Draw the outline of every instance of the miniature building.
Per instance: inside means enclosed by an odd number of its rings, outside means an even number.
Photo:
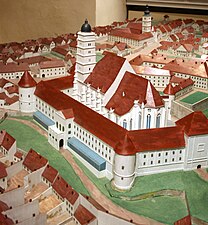
[[[151,20],[152,20],[148,5],[146,5],[146,10],[145,8],[144,14],[142,18],[142,33],[149,32],[151,32],[152,28],[151,24]]]

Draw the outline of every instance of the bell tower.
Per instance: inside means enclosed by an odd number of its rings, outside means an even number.
[[[144,14],[142,18],[142,33],[149,32],[151,32],[152,28],[151,20],[152,20],[148,5],[146,5],[146,10],[145,8]]]
[[[76,67],[76,69],[75,71],[78,81],[83,82],[85,82],[84,81],[92,71],[96,63],[95,41],[95,34],[96,33],[92,32],[91,27],[87,20],[87,18],[81,28],[81,31],[78,32],[77,47]]]

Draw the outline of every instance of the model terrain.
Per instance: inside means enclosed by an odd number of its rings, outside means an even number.
[[[208,22],[184,19],[172,20],[166,15],[163,21],[154,21],[147,5],[142,18],[116,22],[108,26],[91,28],[87,19],[77,34],[67,34],[51,38],[41,38],[37,40],[28,40],[22,43],[13,43],[0,44],[0,100],[1,114],[0,129],[1,161],[0,200],[1,208],[0,221],[6,224],[110,224],[204,224],[208,222],[207,204],[208,174],[208,60]],[[18,199],[11,197],[18,195]]]

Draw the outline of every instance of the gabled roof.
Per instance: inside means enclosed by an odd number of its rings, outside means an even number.
[[[164,105],[163,101],[161,97],[158,92],[148,80],[140,76],[133,74],[127,71],[124,75],[123,79],[122,79],[118,88],[115,93],[109,101],[106,106],[107,109],[114,109],[114,112],[120,116],[125,114],[131,110],[134,104],[134,101],[137,100],[139,104],[145,103],[144,104],[150,107],[160,107]]]
[[[12,146],[16,141],[13,137],[4,130],[3,129],[0,133],[0,146],[3,146],[8,152]]]
[[[6,211],[10,209],[6,203],[0,200],[0,213]],[[0,223],[1,225],[1,221]]]
[[[62,60],[55,59],[57,60],[46,61],[40,62],[39,65],[41,69],[54,68],[61,67],[65,67],[64,61]]]
[[[73,87],[74,76],[72,75],[68,76],[66,76],[58,78],[52,79],[47,81],[43,81],[47,84],[59,90],[63,90],[68,89]]]
[[[42,80],[37,86],[35,93],[36,96],[40,98],[52,107],[59,111],[69,109],[73,109],[74,115],[74,121],[87,130],[102,140],[110,146],[114,147],[116,143],[120,140],[126,130],[113,122],[94,111],[77,101],[56,89],[52,88],[51,86],[47,85]],[[97,124],[101,124],[98,127]]]
[[[52,185],[54,181],[58,174],[58,171],[54,168],[48,164],[45,169],[43,173],[42,172],[42,177],[43,177],[48,180]]]
[[[107,53],[96,65],[92,72],[85,81],[85,83],[87,83],[91,84],[91,87],[96,88],[94,89],[100,88],[102,93],[105,93],[109,88],[116,78],[118,74],[126,59],[116,55],[115,54]],[[112,65],[113,62],[113,67]]]
[[[48,160],[42,156],[32,149],[30,149],[30,150],[27,154],[23,162],[23,165],[28,168],[32,172],[37,170],[45,166],[48,162]]]
[[[204,114],[200,111],[196,111],[177,121],[176,124],[177,126],[181,126],[186,134],[186,135],[191,136],[201,135],[208,134],[208,120]]]
[[[30,74],[29,71],[25,71],[23,75],[18,83],[19,86],[23,88],[29,88],[34,87],[38,84],[37,83]]]
[[[81,205],[79,205],[74,214],[74,217],[78,220],[81,225],[86,225],[90,223],[96,219],[96,217],[89,211],[83,206]]]
[[[134,145],[136,149],[136,152],[154,151],[163,150],[176,149],[185,147],[185,143],[183,129],[182,127],[167,127],[163,128],[159,128],[147,129],[131,131],[128,131],[128,134]]]
[[[55,180],[53,184],[52,185],[53,188],[62,198],[66,198],[68,192],[73,190],[71,186],[59,175],[58,175]]]
[[[67,199],[73,206],[74,204],[79,197],[79,195],[73,188],[71,191],[70,189],[67,193],[65,199],[66,197],[66,201]]]
[[[169,95],[174,95],[174,93],[175,95],[174,88],[171,83],[169,83],[164,90],[163,93]]]

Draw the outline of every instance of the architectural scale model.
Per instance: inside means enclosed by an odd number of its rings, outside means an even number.
[[[99,178],[105,177],[112,181],[112,187],[122,191],[131,189],[137,176],[180,170],[186,171],[195,169],[208,167],[208,120],[202,111],[206,112],[208,100],[208,58],[207,54],[208,38],[208,23],[189,19],[184,20],[164,21],[153,27],[151,14],[147,5],[144,15],[140,20],[134,19],[104,27],[96,27],[92,29],[87,19],[76,36],[71,34],[52,39],[45,39],[34,41],[26,41],[24,45],[16,43],[1,45],[0,84],[0,107],[8,111],[15,110],[33,116],[34,120],[48,132],[48,142],[58,151],[62,148],[67,149],[81,161],[93,174]],[[27,174],[27,182],[31,181],[30,185],[39,183],[32,176],[34,170],[39,181],[45,182],[51,193],[51,185],[54,192],[62,202],[60,207],[65,207],[74,217],[78,224],[102,224],[100,217],[94,204],[87,199],[66,185],[56,170],[49,166],[47,160],[37,154],[34,150],[30,150],[26,157],[20,162]],[[178,101],[195,92],[203,93],[205,97],[195,102],[182,104]],[[39,167],[31,170],[29,161],[33,154],[41,159],[37,163],[43,163]],[[81,223],[77,215],[79,210],[86,213],[87,223]],[[130,224],[130,222],[115,219],[109,219],[109,224]],[[57,189],[62,181],[67,189],[64,196]],[[0,182],[1,188],[6,189],[6,171]],[[0,139],[0,144],[6,135],[14,141],[10,135],[2,131]],[[10,151],[14,160],[16,149]],[[44,224],[45,217],[41,217],[40,224]],[[89,211],[89,203],[95,212]],[[48,57],[48,53],[53,53],[53,57]],[[73,55],[76,50],[76,59]],[[38,214],[34,212],[36,219]]]

